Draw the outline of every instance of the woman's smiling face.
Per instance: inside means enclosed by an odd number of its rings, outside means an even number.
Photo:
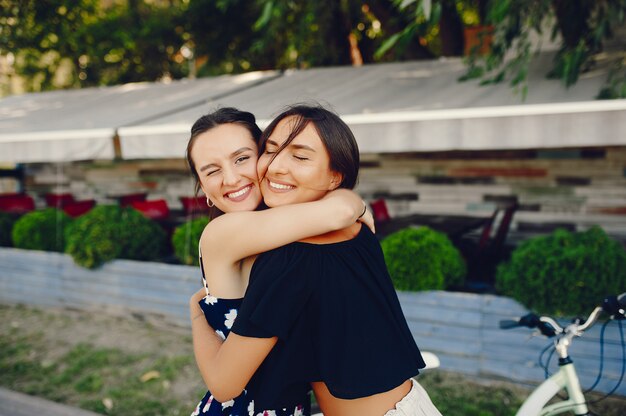
[[[256,209],[261,200],[261,196],[257,174],[257,146],[250,133],[247,129],[235,123],[229,123],[220,125],[198,135],[190,153],[200,180],[200,185],[206,196],[223,212],[248,211]]]
[[[258,166],[258,176],[261,180],[261,190],[266,205],[271,207],[317,200],[321,198],[328,192],[338,187],[341,182],[341,174],[331,171],[329,155],[312,122],[308,123],[304,129],[282,150],[276,153],[291,133],[295,117],[286,117],[278,123],[267,140],[263,154],[259,157]]]

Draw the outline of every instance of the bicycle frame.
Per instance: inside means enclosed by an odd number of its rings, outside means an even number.
[[[577,415],[588,415],[589,413],[576,371],[573,363],[570,362],[559,367],[559,371],[546,380],[536,389],[531,394],[523,404],[515,416],[548,416],[555,415],[569,411],[573,411]],[[546,406],[549,400],[557,394],[562,389],[566,390],[569,398],[565,400]]]
[[[579,336],[588,328],[594,324],[602,311],[602,307],[596,307],[592,312],[586,322],[581,324],[577,321],[563,328],[554,320],[549,317],[539,317],[540,321],[548,324],[560,336],[554,345],[559,357],[559,371],[546,380],[536,389],[530,395],[522,405],[516,416],[549,416],[571,411],[580,416],[589,415],[588,409],[573,362],[569,356],[568,351],[574,337]],[[568,399],[547,406],[550,399],[563,389],[568,393]]]
[[[619,320],[626,319],[626,292],[616,296],[608,296],[602,301],[602,305],[595,308],[586,320],[578,318],[564,328],[552,318],[547,316],[538,316],[531,313],[513,320],[500,320],[500,329],[508,329],[521,326],[538,329],[537,333],[549,337],[557,337],[554,346],[559,358],[559,371],[547,379],[532,392],[524,402],[515,416],[551,416],[570,411],[579,416],[589,416],[590,414],[573,362],[569,356],[568,351],[574,338],[580,336],[590,327],[596,323],[600,313],[605,312],[613,319]],[[548,405],[549,401],[561,390],[566,390],[568,399]],[[549,359],[545,365],[546,371],[549,363]],[[624,340],[622,335],[622,346],[624,346]]]

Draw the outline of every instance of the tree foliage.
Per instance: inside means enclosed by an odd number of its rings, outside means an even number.
[[[138,211],[132,208],[124,208],[112,205],[102,205],[96,207],[84,215],[76,219],[66,231],[66,236],[67,243],[65,252],[71,255],[76,264],[88,268],[95,268],[106,262],[117,258],[136,260],[154,260],[159,258],[163,255],[166,245],[166,235],[163,229],[155,222],[145,217]]]
[[[489,2],[487,21],[493,25],[495,30],[491,52],[485,56],[471,56],[467,78],[483,77],[483,83],[497,83],[508,79],[512,86],[520,89],[524,97],[527,91],[527,78],[528,68],[534,54],[540,49],[540,45],[534,48],[531,40],[533,35],[542,36],[545,32],[549,32],[552,40],[559,40],[560,46],[554,60],[553,66],[547,75],[552,78],[559,79],[568,87],[576,83],[581,74],[599,66],[611,67],[606,83],[599,94],[599,98],[626,98],[626,54],[622,49],[614,51],[606,50],[606,45],[625,22],[626,0],[592,0],[578,1],[556,0],[530,0],[520,1],[504,0]],[[512,51],[514,57],[505,59]]]
[[[508,80],[525,94],[528,65],[534,54],[530,39],[535,34],[549,33],[563,41],[550,75],[570,85],[576,82],[580,74],[599,65],[611,67],[610,76],[600,98],[626,97],[626,75],[623,50],[607,54],[606,42],[614,37],[616,29],[624,26],[625,0],[576,1],[558,0],[368,0],[319,0],[313,2],[278,0],[0,0],[0,54],[12,60],[15,73],[25,80],[28,91],[116,84],[128,82],[245,72],[255,70],[297,68],[434,58],[438,56],[461,56],[464,50],[464,28],[477,25],[494,25],[494,41],[490,54],[470,58],[467,78],[482,77],[485,83]]]
[[[174,248],[174,252],[177,258],[182,264],[199,266],[198,251],[198,245],[202,234],[209,221],[208,217],[200,217],[186,222],[177,227],[176,228],[172,236],[172,244]]]
[[[0,15],[0,55],[11,56],[15,71],[26,81],[26,89],[30,91],[98,85],[108,85],[136,81],[152,81],[167,76],[177,78],[186,74],[186,68],[179,54],[184,41],[181,23],[181,9],[161,6],[139,0],[130,0],[126,2],[105,2],[98,0],[0,0],[2,5]]]
[[[201,67],[199,74],[225,73],[269,69],[304,68],[318,66],[357,64],[375,61],[374,52],[381,44],[385,33],[383,27],[400,26],[397,21],[405,17],[387,0],[376,0],[369,2],[350,0],[320,0],[313,2],[296,2],[289,0],[258,0],[254,1],[234,0],[195,0],[190,2],[187,12],[189,36],[193,43]]]
[[[27,91],[115,84],[137,81],[152,81],[164,78],[178,78],[189,75],[201,76],[269,69],[301,68],[433,57],[432,52],[421,45],[419,39],[408,40],[406,49],[375,55],[387,37],[407,25],[412,19],[397,8],[392,0],[375,0],[367,2],[352,0],[321,0],[314,2],[296,2],[289,0],[114,0],[0,0],[0,55],[11,58],[16,74],[26,81]]]
[[[558,230],[550,235],[532,238],[519,245],[512,254],[511,260],[499,266],[496,277],[496,286],[501,293],[513,297],[529,308],[539,312],[563,315],[585,315],[592,309],[606,296],[623,292],[626,285],[626,252],[621,244],[608,236],[601,228],[595,226],[585,232],[571,233],[565,230]]]
[[[25,214],[18,219],[13,226],[12,231],[12,240],[14,247],[19,248],[33,250],[52,251],[63,252],[66,242],[64,235],[66,228],[71,227],[73,220],[64,212],[55,208],[47,208],[42,210],[33,211]]]
[[[466,266],[460,253],[453,245],[446,235],[426,227],[419,228],[405,228],[386,237],[381,243],[387,267],[395,288],[399,290],[415,291],[426,290],[441,290],[455,286],[462,286],[466,273]]]

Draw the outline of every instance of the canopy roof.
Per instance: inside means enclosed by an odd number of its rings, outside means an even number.
[[[279,72],[267,72],[172,82],[168,84],[146,83],[104,88],[34,94],[0,99],[0,160],[22,161],[73,160],[114,156],[113,137],[117,131],[123,158],[166,158],[183,156],[191,125],[200,116],[220,106],[233,106],[253,112],[263,125],[290,103],[316,101],[333,107],[353,129],[362,152],[367,153],[460,150],[540,148],[626,145],[626,100],[598,101],[594,99],[607,75],[601,72],[585,74],[574,87],[566,89],[559,82],[546,79],[544,73],[551,55],[543,55],[536,59],[529,74],[529,91],[525,101],[506,84],[479,86],[477,81],[461,83],[456,81],[466,70],[460,59],[367,65],[360,67],[337,67]]]
[[[277,71],[268,71],[240,75],[176,81],[169,83],[134,83],[112,87],[90,88],[78,90],[65,90],[13,96],[0,100],[0,161],[29,162],[61,161],[106,158],[113,158],[115,154],[113,139],[118,128],[145,122],[214,100],[279,76]]]

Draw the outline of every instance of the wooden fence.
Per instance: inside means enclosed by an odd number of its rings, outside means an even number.
[[[8,304],[18,303],[35,306],[68,307],[102,311],[116,315],[127,314],[139,315],[150,320],[160,320],[188,327],[188,297],[201,286],[199,269],[195,267],[123,260],[114,260],[95,270],[88,270],[75,265],[70,257],[64,254],[4,248],[0,248],[0,302]],[[503,379],[523,383],[536,384],[543,380],[544,374],[537,361],[541,350],[551,342],[543,337],[531,337],[531,331],[523,328],[504,331],[498,328],[499,320],[523,315],[527,312],[520,304],[509,298],[487,295],[432,291],[415,293],[399,292],[399,298],[411,330],[420,348],[437,354],[441,361],[441,369],[462,373],[480,379]],[[584,388],[590,386],[595,380],[600,364],[600,325],[596,325],[581,338],[575,340],[571,352]],[[617,322],[610,322],[605,333],[603,378],[595,389],[607,393],[619,381],[622,365],[622,349]],[[626,380],[616,392],[626,397]],[[556,357],[553,357],[551,371],[555,370]]]

